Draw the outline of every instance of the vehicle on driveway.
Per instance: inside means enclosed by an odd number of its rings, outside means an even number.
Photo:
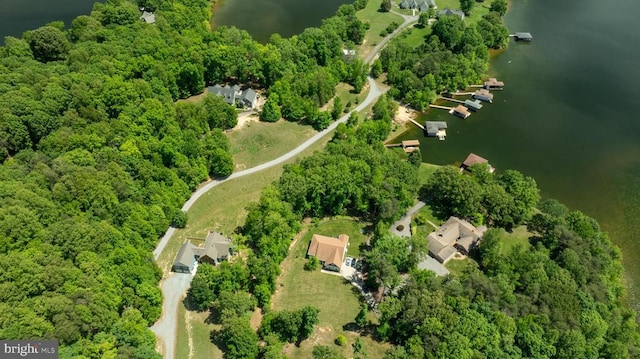
[[[353,260],[353,258],[351,257],[347,257],[345,260],[345,264],[348,268],[349,267],[353,264],[351,264]]]
[[[353,258],[351,262],[351,267],[356,268],[356,263],[358,262],[357,258]]]

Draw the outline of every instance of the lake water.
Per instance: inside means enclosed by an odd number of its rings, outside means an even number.
[[[4,42],[4,37],[9,36],[20,37],[24,31],[34,29],[53,21],[64,21],[66,26],[70,25],[71,20],[80,15],[89,14],[96,0],[0,0],[0,44]]]
[[[544,196],[558,199],[573,209],[578,209],[596,218],[615,243],[622,249],[630,302],[636,310],[640,310],[640,266],[637,259],[640,254],[640,97],[634,90],[640,83],[640,22],[636,19],[640,11],[640,2],[633,0],[615,0],[604,2],[597,0],[532,1],[512,0],[506,23],[512,33],[518,31],[531,32],[535,38],[531,44],[511,43],[509,48],[493,60],[491,72],[506,84],[504,91],[495,91],[494,104],[488,104],[465,120],[458,119],[441,110],[432,110],[420,120],[435,119],[446,120],[449,126],[446,141],[423,137],[420,131],[414,128],[402,135],[401,139],[420,138],[423,157],[426,162],[441,164],[460,163],[470,151],[485,157],[498,169],[513,168],[535,178]]]
[[[284,37],[288,37],[301,32],[308,27],[320,26],[322,20],[334,15],[340,5],[353,2],[349,0],[222,0],[222,4],[216,9],[213,18],[213,23],[218,26],[224,25],[237,27],[246,30],[257,40],[263,43],[267,42],[272,33],[278,33]]]

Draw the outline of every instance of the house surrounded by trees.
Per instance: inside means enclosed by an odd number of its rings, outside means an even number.
[[[338,238],[325,236],[317,234],[314,234],[308,249],[307,256],[314,256],[319,260],[325,270],[339,272],[343,263],[348,248],[349,236],[345,234],[340,234]]]
[[[399,7],[402,9],[416,9],[422,12],[428,11],[430,7],[431,8],[437,8],[437,7],[434,0],[404,0],[400,3]]]
[[[220,262],[228,260],[231,252],[230,248],[231,240],[218,232],[209,232],[202,247],[196,246],[189,242],[183,244],[180,249],[172,266],[172,271],[180,273],[190,273],[194,270],[196,261],[203,263],[208,263],[212,265],[218,265]]]
[[[240,86],[236,85],[232,86],[227,85],[221,86],[217,84],[216,85],[208,87],[208,93],[222,97],[226,103],[230,104],[230,105],[248,109],[252,109],[256,107],[257,103],[258,95],[252,88],[248,88],[243,91]]]
[[[443,264],[450,260],[458,251],[462,254],[467,255],[480,239],[486,230],[486,227],[482,226],[477,228],[465,220],[452,216],[442,225],[438,229],[427,236],[428,246],[430,255]]]

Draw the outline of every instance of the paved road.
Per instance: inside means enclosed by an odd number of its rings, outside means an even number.
[[[190,284],[192,276],[188,274],[171,273],[161,282],[161,288],[163,295],[163,315],[151,328],[164,345],[164,359],[174,359],[177,321],[177,309],[180,301]],[[226,178],[211,181],[193,193],[189,200],[183,205],[182,210],[187,212],[199,198],[211,189],[227,181],[259,172],[287,161],[293,158],[308,148],[316,142],[334,130],[339,124],[344,123],[349,119],[349,113],[331,124],[328,128],[318,133],[291,151],[273,160],[251,168],[234,173]],[[405,20],[396,30],[382,40],[370,53],[364,61],[368,64],[374,61],[379,52],[387,42],[405,28],[417,20],[418,16],[411,16],[401,15]],[[369,92],[366,98],[354,110],[358,112],[370,105],[380,97],[384,92],[372,78],[368,78]],[[157,260],[174,233],[176,228],[170,227],[162,238],[153,252],[154,259]]]

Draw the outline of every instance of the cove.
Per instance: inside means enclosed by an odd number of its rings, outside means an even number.
[[[61,1],[43,0],[0,0],[0,39],[2,45],[6,36],[21,37],[22,33],[28,30],[33,30],[50,22],[57,21],[63,21],[68,28],[72,20],[78,16],[90,13],[96,0],[65,0]]]
[[[515,43],[512,39],[508,48],[492,60],[490,73],[506,83],[505,91],[495,91],[494,104],[486,104],[481,111],[463,121],[441,110],[431,110],[417,120],[434,119],[448,121],[447,141],[424,137],[414,125],[397,139],[420,139],[423,161],[436,164],[460,164],[470,151],[485,157],[498,169],[515,169],[535,178],[544,197],[558,199],[574,210],[580,210],[596,219],[622,252],[629,303],[636,311],[640,310],[640,188],[640,97],[634,92],[640,81],[640,69],[637,65],[640,54],[640,25],[636,17],[640,12],[640,2],[629,0],[616,0],[605,2],[595,0],[537,1],[512,0],[505,20],[510,32],[532,32],[534,38],[531,44]]]
[[[266,43],[272,34],[277,33],[284,37],[288,37],[302,32],[305,28],[319,26],[323,19],[333,16],[340,5],[353,2],[349,0],[324,0],[320,1],[290,0],[222,0],[221,4],[216,7],[213,18],[213,26],[234,26],[247,31],[259,42]]]

